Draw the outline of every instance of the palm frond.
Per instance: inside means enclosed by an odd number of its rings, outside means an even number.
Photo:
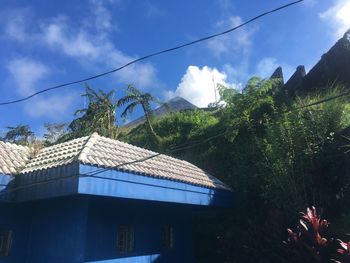
[[[81,96],[85,96],[92,100],[95,98],[98,98],[99,96],[99,94],[93,90],[86,82],[85,87],[85,91],[86,93]]]
[[[136,96],[132,95],[128,95],[124,97],[123,97],[117,101],[116,106],[119,107],[123,106],[128,103],[132,101],[136,101],[138,100]]]
[[[137,97],[141,95],[141,93],[137,88],[130,84],[129,84],[126,91],[128,95],[132,95],[137,96]]]
[[[139,104],[136,100],[135,102],[133,102],[126,107],[121,115],[122,118],[126,118],[128,114],[131,114],[136,106]]]
[[[143,94],[140,96],[142,100],[152,102],[150,101],[154,101],[156,100],[150,93],[146,93],[144,94]]]

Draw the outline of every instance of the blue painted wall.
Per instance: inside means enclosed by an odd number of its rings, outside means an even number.
[[[0,262],[13,263],[64,263],[82,263],[84,258],[84,254],[87,214],[87,197],[75,196],[76,197],[57,198],[38,202],[34,202],[19,204],[0,203],[0,229],[13,230],[13,240],[9,257],[0,258]]]
[[[10,256],[0,259],[0,262],[9,263],[81,263],[86,262],[125,263],[192,262],[191,217],[192,212],[198,209],[198,206],[183,205],[171,203],[100,197],[84,195],[75,195],[75,196],[55,198],[18,204],[0,203],[0,228],[13,230],[13,244]],[[119,254],[117,250],[117,230],[119,225],[133,225],[135,237],[135,247],[133,252],[128,254]],[[163,249],[161,242],[161,230],[163,225],[172,225],[174,229],[174,249]]]
[[[180,205],[175,205],[170,203],[150,202],[123,199],[99,198],[93,197],[90,202],[89,207],[89,216],[87,230],[87,238],[85,258],[85,262],[117,262],[130,263],[138,262],[142,263],[161,262],[192,262],[191,217],[191,212],[194,207],[184,207]],[[118,253],[117,248],[117,233],[119,225],[132,225],[134,228],[135,246],[133,252],[125,254]],[[170,249],[162,248],[161,231],[163,225],[172,225],[174,228],[174,248]]]
[[[11,186],[15,185],[14,184],[14,177],[0,173],[0,202],[3,201],[11,201],[14,197],[14,192],[10,190]]]
[[[78,263],[83,262],[84,254],[88,202],[87,198],[79,196],[73,197],[50,199],[30,204],[31,223],[30,228],[29,249],[26,262],[31,263]]]
[[[26,211],[22,205],[19,205],[7,203],[0,203],[0,229],[13,231],[12,240],[12,248],[9,256],[0,259],[0,263],[25,262],[25,258],[27,254],[28,248],[29,224]]]
[[[123,172],[114,170],[102,169],[104,172],[93,174],[102,168],[74,163],[66,166],[58,167],[43,171],[37,171],[30,173],[17,175],[13,188],[14,200],[18,202],[30,201],[77,194],[84,194],[100,196],[124,198],[155,201],[159,201],[206,206],[220,206],[227,207],[231,206],[233,197],[232,192],[225,190],[207,188],[188,184],[180,182]]]
[[[54,197],[67,196],[72,195],[77,193],[78,188],[79,168],[79,162],[70,164],[46,170],[40,170],[29,173],[16,175],[16,179],[13,187],[15,190],[15,201],[20,202],[37,200],[50,198]]]
[[[99,168],[76,164],[16,176],[16,181],[7,176],[0,175],[1,184],[0,195],[7,197],[0,199],[0,229],[13,230],[13,244],[10,257],[0,259],[0,263],[81,263],[85,262],[94,263],[125,263],[192,262],[191,219],[192,211],[200,209],[205,209],[209,206],[213,207],[228,206],[232,205],[232,193],[224,190],[215,190],[173,181],[137,175],[111,170],[104,171],[94,176],[90,176]],[[128,254],[118,254],[117,247],[117,230],[119,225],[134,225],[135,237],[135,248],[133,252]],[[161,230],[164,225],[172,225],[174,229],[174,249],[164,250],[161,244]]]
[[[80,165],[80,174],[78,192],[82,194],[86,194],[100,196],[105,196],[136,199],[143,200],[158,201],[187,204],[206,206],[217,206],[228,207],[232,205],[233,195],[230,191],[218,189],[212,189],[184,183],[180,182],[129,173],[113,170],[106,170],[93,176],[94,171],[100,171],[100,168],[87,165]],[[89,176],[82,176],[87,173]]]

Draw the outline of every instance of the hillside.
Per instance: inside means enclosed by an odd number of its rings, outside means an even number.
[[[196,109],[197,107],[185,99],[181,97],[175,97],[171,99],[166,103],[167,104],[162,105],[151,112],[156,117],[160,117],[172,112],[178,112],[182,110],[191,109]],[[125,128],[129,128],[129,129],[137,126],[145,121],[145,117],[143,116],[132,121],[125,125],[124,126]]]

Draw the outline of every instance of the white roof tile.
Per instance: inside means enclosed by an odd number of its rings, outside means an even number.
[[[0,141],[0,173],[9,175],[18,173],[20,170],[24,168],[26,162],[28,161],[29,157],[29,149],[30,148],[14,144],[8,143],[7,143]]]
[[[18,172],[23,173],[28,173],[34,171],[47,169],[75,162],[106,168],[114,169],[142,175],[152,177],[182,182],[195,185],[211,188],[230,189],[224,183],[195,166],[185,161],[137,147],[120,141],[107,138],[94,133],[90,136],[80,138],[52,146],[44,148],[33,158],[29,160],[25,153],[28,152],[28,148],[9,144],[0,143],[0,172],[14,169]],[[26,166],[21,172],[18,164]],[[8,158],[9,154],[11,154],[11,158]]]

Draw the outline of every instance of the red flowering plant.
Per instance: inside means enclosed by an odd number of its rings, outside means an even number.
[[[294,230],[287,229],[288,235],[288,240],[285,242],[293,253],[295,257],[294,256],[294,260],[298,262],[329,262],[332,249],[333,239],[327,239],[324,235],[325,230],[327,229],[330,223],[326,220],[321,218],[317,213],[315,207],[307,208],[306,213],[301,213],[301,218],[295,232]]]
[[[295,231],[287,228],[288,238],[284,243],[288,245],[289,251],[293,256],[290,261],[297,262],[323,262],[346,263],[350,263],[350,242],[346,243],[339,239],[335,240],[332,238],[326,238],[325,235],[326,230],[330,224],[327,220],[321,218],[317,213],[315,207],[307,208],[306,213],[301,213],[301,217]]]
[[[343,242],[342,240],[338,239],[337,240],[339,244],[339,248],[337,249],[336,250],[336,254],[334,255],[335,259],[332,259],[333,262],[340,263],[349,263],[350,261],[350,242]]]

